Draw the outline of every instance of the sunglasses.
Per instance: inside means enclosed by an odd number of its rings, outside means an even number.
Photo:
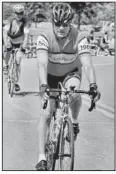
[[[23,12],[19,13],[17,13],[15,12],[16,15],[23,15],[24,13]]]
[[[68,23],[64,23],[56,22],[58,23],[54,23],[56,27],[62,27],[60,26],[64,27],[64,28],[69,26],[69,24]]]

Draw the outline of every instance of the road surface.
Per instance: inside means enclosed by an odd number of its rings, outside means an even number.
[[[39,113],[40,109],[39,106],[38,85],[38,79],[37,72],[36,59],[24,59],[22,62],[22,71],[20,79],[21,89],[21,93],[15,93],[14,97],[10,98],[7,91],[7,85],[5,81],[5,77],[3,77],[3,164],[3,170],[35,170],[35,166],[37,162],[38,156],[38,141],[37,139],[38,135],[37,130],[37,126],[39,119]],[[88,112],[88,101],[83,100],[83,105],[81,111],[79,115],[80,129],[80,133],[76,142],[75,143],[75,161],[74,170],[114,170],[114,116],[112,113],[112,117],[109,117],[111,111],[105,111],[108,113],[106,115],[98,110],[94,110],[92,113]],[[96,71],[97,79],[102,96],[100,102],[107,107],[111,107],[113,111],[114,103],[114,57],[106,57],[100,56],[102,57],[93,57],[93,61]],[[83,75],[82,88],[88,89],[88,84]]]

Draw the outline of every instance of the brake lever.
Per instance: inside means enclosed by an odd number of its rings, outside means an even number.
[[[94,108],[95,110],[96,105],[93,99],[91,101],[91,105],[89,109],[88,110],[90,113]]]
[[[46,109],[48,104],[48,100],[45,100],[43,107],[44,111]],[[47,95],[50,95],[50,90],[48,89],[44,90],[46,91]]]
[[[44,103],[43,107],[44,111],[46,109],[48,104],[48,100],[47,99]]]

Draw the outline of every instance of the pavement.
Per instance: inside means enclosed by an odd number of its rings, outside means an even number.
[[[22,70],[20,80],[21,88],[21,92],[15,93],[13,98],[10,98],[4,76],[3,77],[3,156],[2,154],[3,159],[2,161],[3,167],[2,169],[7,171],[13,170],[17,171],[18,170],[31,171],[35,170],[35,166],[37,162],[38,156],[38,143],[37,136],[38,138],[37,126],[39,119],[40,108],[39,107],[38,84],[38,73],[36,63],[36,59],[23,59],[22,64]],[[89,99],[83,95],[83,105],[80,112],[79,117],[80,129],[80,133],[75,143],[75,161],[74,170],[114,170],[114,57],[110,56],[102,57],[104,56],[94,57],[92,58],[95,69],[96,70],[97,80],[102,96],[100,101],[96,108],[93,112],[88,112],[89,103]],[[81,88],[84,89],[88,89],[88,83],[83,74],[83,78]]]

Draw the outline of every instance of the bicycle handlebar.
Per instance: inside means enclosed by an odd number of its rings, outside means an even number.
[[[66,91],[68,90],[63,91],[59,89],[47,89],[46,92],[50,97],[50,92],[57,92],[61,94],[62,93],[66,94],[65,95],[74,93],[85,94],[92,95],[92,93],[90,91],[80,90]],[[95,107],[96,106],[94,101],[95,100],[91,99],[91,104],[89,109],[87,110],[91,112]],[[49,100],[46,100],[43,106],[43,109],[46,109],[48,101]]]
[[[46,92],[48,93],[52,92],[65,93],[65,94],[76,93],[86,94],[90,95],[90,91],[80,90],[71,90],[67,91],[69,90],[64,90],[64,91],[60,89],[47,89]]]
[[[8,52],[9,51],[13,51],[11,52],[17,51],[21,48],[10,47],[8,48],[7,47],[4,51]]]
[[[24,54],[26,50],[24,48],[20,47],[21,48],[16,48],[13,46],[10,47],[5,49],[6,52],[11,51],[12,51],[13,54],[16,50],[16,52],[19,50],[21,50]]]

